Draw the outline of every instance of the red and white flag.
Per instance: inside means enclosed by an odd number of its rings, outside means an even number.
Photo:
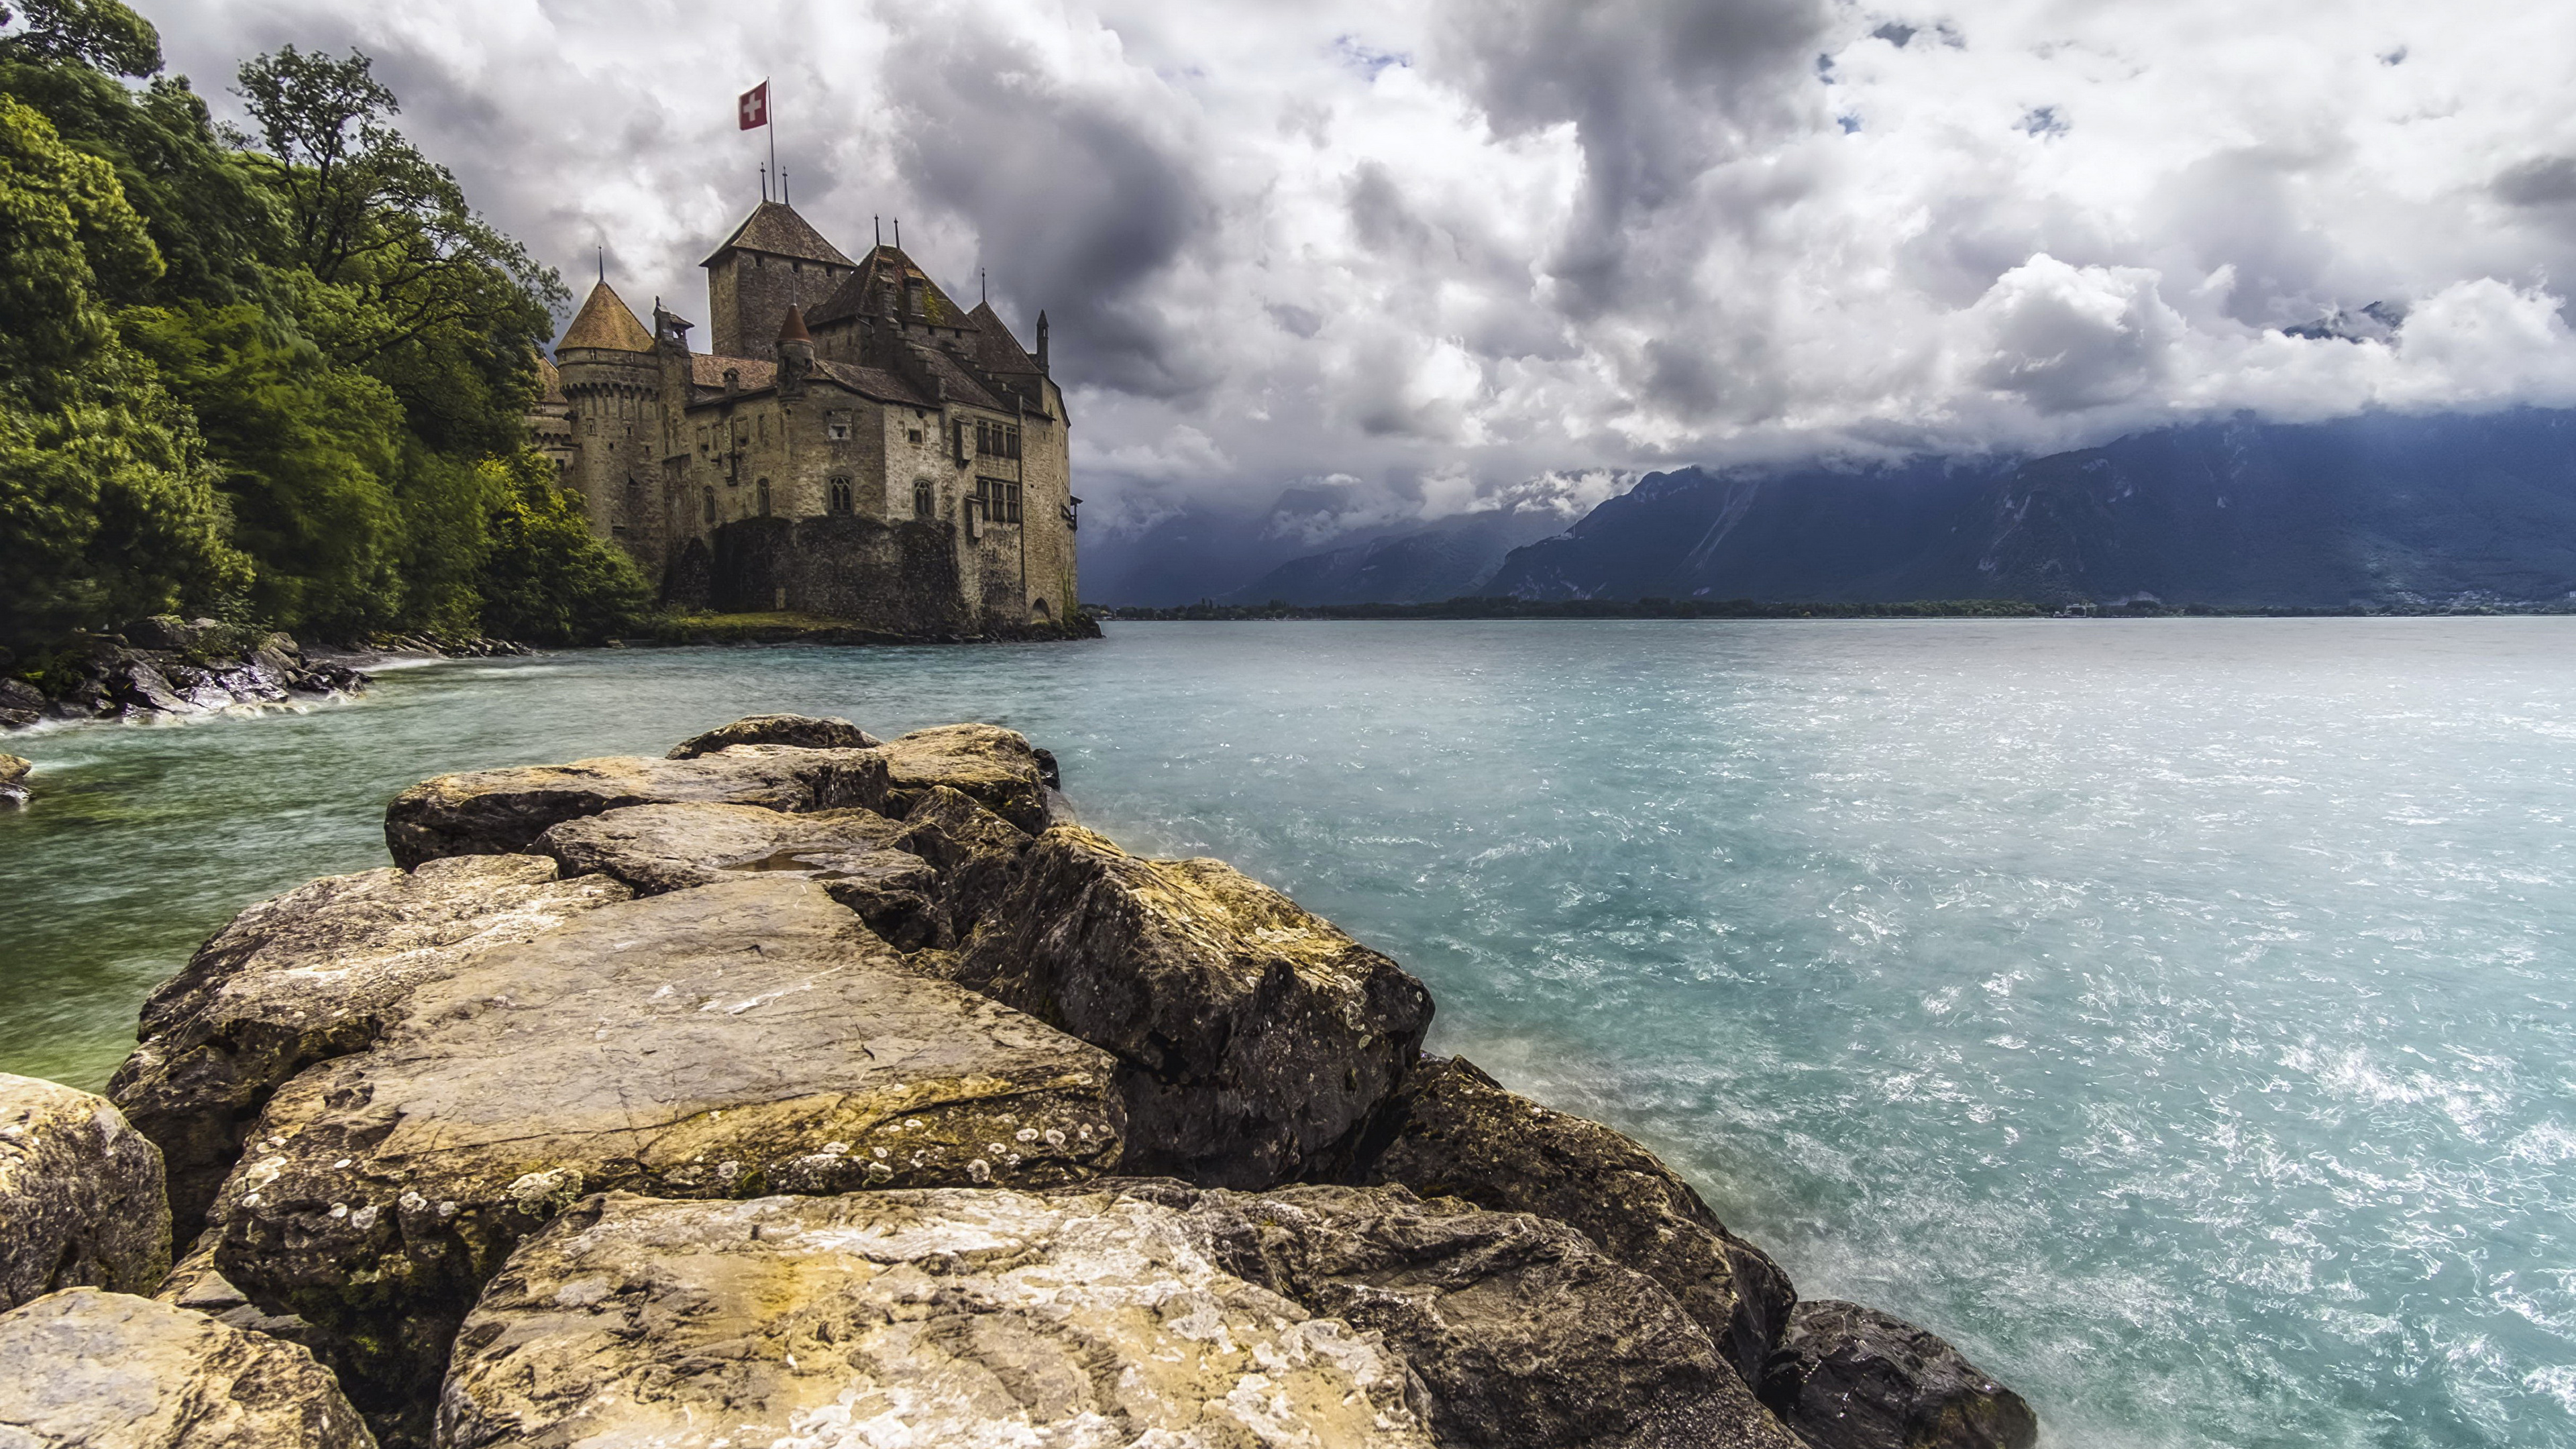
[[[739,97],[738,104],[739,129],[748,130],[768,125],[769,115],[768,82],[764,81]]]

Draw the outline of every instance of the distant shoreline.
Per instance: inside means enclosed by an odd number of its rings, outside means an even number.
[[[1225,622],[1317,620],[1389,620],[1393,621],[1619,619],[1793,620],[2156,618],[2468,617],[2561,616],[2576,613],[2576,604],[2501,603],[2445,606],[2313,608],[2309,607],[2225,608],[2197,604],[2171,605],[2149,601],[2052,607],[2019,600],[1923,600],[1886,603],[1763,603],[1751,600],[1533,600],[1467,597],[1433,603],[1296,606],[1277,603],[1255,606],[1200,604],[1172,607],[1123,606],[1091,609],[1092,616],[1112,622]]]

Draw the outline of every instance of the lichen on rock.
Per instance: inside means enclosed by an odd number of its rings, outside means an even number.
[[[734,745],[767,744],[819,749],[868,749],[883,743],[846,719],[789,714],[766,714],[746,717],[690,738],[668,752],[667,759],[689,759],[717,752]]]
[[[104,1098],[42,1079],[0,1073],[0,1309],[11,1308],[56,1290],[87,1285],[128,1293],[150,1293],[169,1268],[171,1228],[160,1152]]]
[[[323,1367],[302,1346],[228,1326],[198,1312],[133,1295],[72,1288],[0,1314],[0,1444],[95,1449],[375,1449],[369,1430]]]

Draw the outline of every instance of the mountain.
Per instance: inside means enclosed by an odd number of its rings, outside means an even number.
[[[2432,603],[2557,601],[2576,593],[2576,412],[2525,409],[2485,416],[2370,414],[2318,424],[2211,423],[2136,434],[2099,447],[2024,460],[1932,460],[1879,468],[1659,474],[1598,507],[1565,533],[1513,550],[1482,592],[1530,598],[1748,598],[1786,603],[1988,597],[2059,603],[2137,599],[2232,608],[2406,606]]]
[[[1298,605],[1431,602],[1478,593],[1513,549],[1563,530],[1568,519],[1551,509],[1500,509],[1449,516],[1413,530],[1291,559],[1219,601],[1256,605],[1276,600]]]

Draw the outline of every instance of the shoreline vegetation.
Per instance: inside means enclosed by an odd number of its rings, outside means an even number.
[[[1306,621],[1317,620],[1708,619],[1712,620],[2057,619],[2551,616],[2576,613],[2576,602],[2489,603],[2411,608],[2222,608],[2199,604],[2169,605],[2155,600],[2049,605],[2014,599],[1927,600],[1865,603],[1643,598],[1635,600],[1546,600],[1466,596],[1438,602],[1301,606],[1279,601],[1258,605],[1227,605],[1206,601],[1184,606],[1085,606],[1088,613],[1107,621],[1174,622]]]
[[[1648,1149],[1608,1127],[1519,1097],[1465,1060],[1424,1054],[1432,994],[1399,964],[1222,861],[1141,859],[1072,820],[1051,755],[1007,728],[959,723],[879,741],[845,720],[773,714],[709,730],[662,755],[443,775],[402,792],[383,817],[390,867],[318,879],[246,908],[143,1003],[137,1046],[101,1096],[0,1075],[0,1126],[40,1151],[0,1174],[0,1217],[29,1226],[0,1249],[0,1420],[159,1444],[140,1428],[202,1401],[280,1426],[258,1441],[349,1449],[585,1442],[783,1442],[824,1422],[865,1422],[889,1441],[982,1444],[1093,1437],[1290,1441],[1332,1448],[2031,1449],[2038,1421],[2026,1402],[1936,1334],[1856,1303],[1811,1299]]]

